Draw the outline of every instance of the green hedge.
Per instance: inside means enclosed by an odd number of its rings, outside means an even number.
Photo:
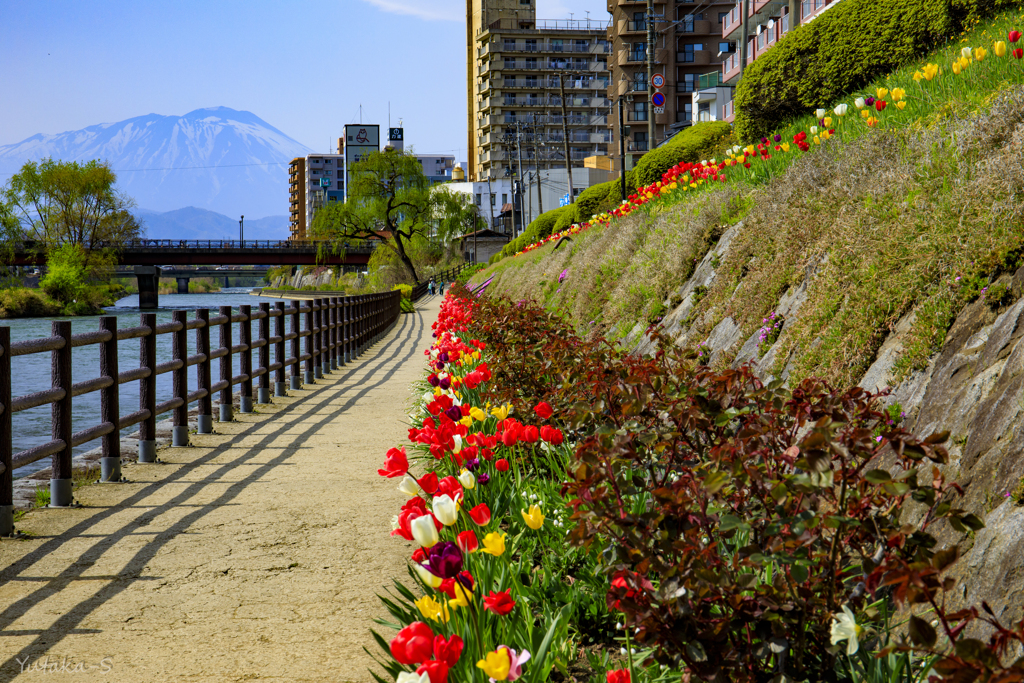
[[[673,136],[667,143],[643,155],[633,170],[636,186],[645,186],[660,181],[665,172],[680,163],[694,163],[706,158],[714,157],[719,149],[725,147],[720,144],[731,132],[731,124],[724,122],[704,122],[687,128]]]
[[[987,12],[1004,4],[1007,0],[845,0],[807,24],[799,26],[769,51],[746,68],[735,92],[736,119],[735,126],[737,138],[748,143],[773,132],[786,121],[832,103],[878,76],[921,56],[959,29],[969,12]]]

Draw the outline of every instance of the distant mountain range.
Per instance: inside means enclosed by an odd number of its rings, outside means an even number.
[[[239,239],[239,220],[208,210],[191,206],[166,212],[159,212],[143,209],[135,211],[136,218],[142,223],[144,236],[151,239],[195,240],[220,240]],[[244,235],[246,240],[280,240],[287,239],[289,235],[289,219],[287,215],[279,215],[244,221]]]
[[[182,116],[147,115],[54,135],[37,134],[16,144],[0,145],[0,185],[28,161],[49,158],[71,161],[107,160],[117,173],[119,188],[135,199],[137,205],[160,213],[188,207],[196,207],[228,216],[279,217],[288,211],[288,163],[292,158],[309,154],[311,150],[251,113],[223,107],[197,109]],[[234,221],[237,235],[237,217]]]

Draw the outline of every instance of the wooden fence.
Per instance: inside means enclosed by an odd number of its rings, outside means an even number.
[[[102,439],[101,480],[120,481],[120,430],[139,424],[139,462],[156,462],[156,416],[173,411],[172,446],[188,446],[188,405],[198,404],[197,432],[203,434],[212,433],[212,398],[219,392],[219,420],[232,420],[232,387],[238,387],[240,413],[252,412],[254,382],[257,403],[270,403],[272,374],[274,395],[282,396],[355,358],[394,324],[401,312],[400,291],[386,293],[260,304],[256,311],[246,304],[235,314],[230,306],[220,307],[218,315],[210,316],[210,309],[198,309],[190,320],[186,311],[173,311],[171,322],[157,325],[155,313],[142,313],[140,326],[118,330],[116,316],[100,316],[99,331],[71,335],[71,321],[53,321],[51,337],[11,343],[10,327],[0,327],[0,535],[9,535],[13,529],[13,470],[49,456],[53,459],[50,485],[51,507],[64,507],[72,504],[72,448],[95,440]],[[51,441],[13,454],[12,414],[47,404],[51,405]],[[12,398],[12,377],[17,377],[15,357],[40,353],[51,353],[51,389]],[[98,391],[101,396],[99,424],[72,434],[73,398]],[[72,382],[72,349],[95,344],[100,344],[99,378]],[[138,411],[120,416],[119,385],[134,381],[140,382]],[[139,339],[140,367],[119,371],[118,342]],[[156,336],[172,334],[172,360],[157,364]],[[172,372],[172,396],[158,404],[156,376]],[[187,331],[195,329],[196,355],[187,356]],[[197,366],[197,386],[189,390],[187,368]],[[211,348],[211,332],[216,327],[219,331],[218,347]],[[213,381],[213,361],[219,359],[219,380]],[[234,355],[239,355],[238,375],[233,364]],[[255,340],[251,323],[258,323]],[[271,346],[274,351],[274,363],[269,362]],[[253,368],[253,351],[259,352]]]

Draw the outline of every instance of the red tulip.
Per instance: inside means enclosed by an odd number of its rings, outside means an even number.
[[[495,461],[495,467],[497,471],[501,472],[505,472],[509,470],[509,465],[506,459],[502,458]]]
[[[532,425],[524,427],[522,438],[526,443],[536,443],[539,439],[539,429],[535,426]]]
[[[402,629],[390,643],[390,651],[395,660],[404,665],[419,664],[428,660],[433,654],[434,635],[429,626],[422,622],[417,621]]]
[[[438,496],[448,495],[453,501],[463,497],[463,487],[457,478],[451,475],[444,478],[439,482],[435,493]]]
[[[437,491],[438,485],[438,478],[435,472],[431,472],[418,479],[418,483],[421,489],[428,495],[432,495]]]
[[[542,419],[547,420],[553,415],[553,411],[550,405],[546,402],[541,402],[534,408],[534,412]]]
[[[622,670],[607,671],[606,678],[607,683],[630,683],[630,672],[626,669],[620,669]]]
[[[457,535],[457,544],[460,550],[464,553],[468,553],[472,552],[478,548],[478,540],[475,534],[472,530],[468,530],[462,532]]]
[[[455,591],[455,585],[456,579],[465,588],[472,592],[475,582],[473,578],[469,572],[465,570],[459,573],[458,579],[454,578],[450,578],[443,580],[441,584],[438,588],[439,591],[447,595],[450,599],[455,600],[457,597]]]
[[[1021,32],[1015,30],[1011,30],[1008,35],[1008,41],[1011,43],[1016,43],[1022,36]]]
[[[470,518],[479,526],[485,526],[491,521],[491,511],[485,503],[481,503],[468,511]]]
[[[1017,59],[1021,59],[1024,55],[1024,49],[1020,48],[1017,48],[1012,51],[1013,56]]]
[[[391,478],[403,476],[407,473],[409,467],[407,458],[404,447],[400,449],[396,448],[392,448],[387,452],[385,462],[385,469],[378,469],[379,475]]]
[[[561,431],[555,428],[545,425],[540,428],[540,438],[545,441],[553,445],[560,445],[563,441],[563,435]]]
[[[461,655],[464,645],[463,639],[457,635],[453,635],[449,640],[445,640],[442,635],[437,635],[434,640],[434,655],[437,660],[445,663],[450,667],[455,665]]]
[[[483,599],[484,608],[500,616],[507,615],[514,608],[516,603],[510,596],[510,591],[507,590],[499,592],[492,592]]]
[[[427,674],[431,683],[447,683],[449,670],[449,665],[442,661],[431,660],[424,663],[416,669],[416,673],[421,675],[425,673]]]
[[[887,105],[886,101],[882,100],[877,100],[875,103],[875,107],[877,111],[881,112],[885,109]]]

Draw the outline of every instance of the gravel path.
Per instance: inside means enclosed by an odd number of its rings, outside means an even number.
[[[30,537],[0,542],[0,681],[314,681],[368,681],[371,662],[362,647],[377,651],[369,632],[373,618],[386,616],[374,594],[404,574],[409,545],[389,536],[391,519],[404,497],[376,472],[388,448],[404,443],[412,383],[420,375],[439,301],[433,296],[357,360],[310,387],[216,427],[217,435],[192,435],[193,448],[160,450],[161,464],[124,466],[128,484],[86,486],[75,493],[82,509],[32,511],[16,525]]]

